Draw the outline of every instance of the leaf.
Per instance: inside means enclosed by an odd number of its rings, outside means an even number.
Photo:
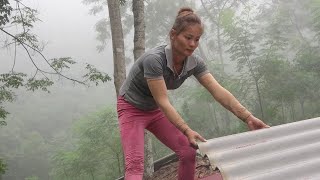
[[[70,69],[70,65],[77,63],[71,59],[73,58],[69,57],[63,57],[61,58],[57,58],[51,59],[52,61],[51,65],[53,69],[59,72],[60,72],[64,69]]]
[[[1,89],[0,90],[0,102],[8,101],[12,102],[14,98],[14,96],[13,92],[3,88]]]
[[[1,105],[0,107],[0,117],[1,119],[5,119],[6,117],[9,113],[10,112],[5,111],[5,110]],[[5,121],[0,121],[0,125],[7,125]]]
[[[8,1],[9,0],[2,0],[0,3],[0,27],[5,25],[5,24],[9,22],[9,18],[11,14],[12,9],[13,10]]]
[[[28,90],[34,91],[40,89],[47,92],[51,92],[47,89],[48,87],[49,86],[50,86],[54,84],[54,82],[48,79],[36,79],[32,78],[31,80],[30,78],[25,86],[27,89]]]
[[[224,9],[220,14],[221,18],[221,22],[222,26],[228,28],[226,27],[230,27],[233,23],[233,19],[235,15],[235,11],[234,11],[231,9]]]
[[[111,79],[108,74],[98,71],[96,68],[89,64],[87,64],[86,69],[90,71],[89,72],[83,76],[83,77],[92,82],[95,82],[96,86],[100,83],[98,82],[101,81],[103,83],[111,80]]]
[[[11,88],[20,88],[18,87],[23,86],[24,79],[23,78],[27,75],[23,73],[6,73],[4,74],[0,74],[0,82],[4,83],[3,84],[2,86],[4,87]]]
[[[6,169],[7,171],[7,165],[2,161],[4,160],[0,159],[0,177],[1,175],[1,174],[5,174]],[[1,126],[1,122],[0,120],[0,124]]]

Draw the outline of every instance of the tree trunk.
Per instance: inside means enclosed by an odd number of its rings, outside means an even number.
[[[123,160],[121,160],[121,155],[117,153],[116,157],[117,156],[118,173],[118,174],[122,174],[121,167],[121,162],[123,162]]]
[[[281,102],[282,112],[282,120],[284,124],[285,121],[285,117],[284,104],[283,98],[281,98]]]
[[[231,122],[229,114],[230,111],[224,108],[223,112],[224,110],[224,117],[226,118],[223,119],[224,125],[223,130],[224,128],[224,130],[225,135],[227,131],[228,132],[231,128],[230,123],[231,125],[230,121]]]
[[[212,116],[213,116],[212,119],[214,129],[214,133],[219,133],[220,131],[219,123],[218,122],[215,108],[213,103],[209,103],[208,101],[209,110]],[[214,135],[213,133],[212,135]]]
[[[135,62],[145,51],[145,30],[144,11],[144,1],[142,0],[133,0],[132,3],[132,9],[134,17],[134,51],[133,49],[134,57]]]
[[[92,180],[95,180],[93,171],[91,170],[90,169],[90,173]]]
[[[221,34],[220,25],[218,25],[217,28],[217,39],[218,47],[219,59],[221,64],[222,72],[225,73],[224,66],[225,66],[223,56],[222,45]],[[219,21],[220,23],[220,20]]]
[[[144,179],[150,179],[153,174],[154,170],[153,154],[152,143],[151,135],[146,129],[145,132],[145,142],[144,140],[145,145],[144,149],[145,155],[144,154],[145,159],[144,164]]]
[[[203,49],[201,44],[200,43],[198,47],[200,54],[200,56],[205,60],[203,61],[208,61],[208,59]]]
[[[304,119],[305,117],[304,103],[305,102],[304,97],[301,97],[300,95],[299,100],[299,101],[301,109],[302,115],[301,119]]]
[[[294,102],[292,102],[291,104],[290,102],[291,116],[292,118],[288,123],[296,121],[295,120],[295,113],[294,106]]]
[[[262,101],[260,90],[258,83],[258,79],[257,81],[255,77],[254,80],[255,78],[255,84],[257,92],[259,103],[261,115],[261,118],[264,119],[264,115]]]
[[[134,51],[133,49],[134,57],[135,62],[145,51],[145,31],[144,10],[144,1],[142,0],[133,0],[132,3],[132,9],[134,17]],[[146,130],[145,131],[145,146],[144,153],[145,151],[144,172],[144,179],[148,179],[152,176],[154,171],[152,151],[152,141],[150,133]]]
[[[111,31],[112,41],[113,52],[114,72],[114,82],[116,93],[116,97],[118,97],[120,88],[124,81],[126,77],[125,59],[124,42],[122,25],[121,21],[120,8],[120,1],[118,0],[107,0],[108,6],[109,15]],[[124,165],[124,160],[123,163]]]
[[[114,83],[116,91],[116,95],[118,96],[119,90],[126,77],[125,60],[124,41],[123,37],[123,33],[121,21],[120,8],[120,1],[118,0],[108,0],[108,7],[110,22],[112,38],[113,53],[114,69]]]
[[[213,15],[209,12],[209,9],[207,9],[203,0],[201,0],[202,7],[203,7],[206,13],[209,17],[210,21],[216,26],[217,34],[216,36],[217,38],[218,49],[219,59],[221,65],[221,69],[223,73],[225,73],[224,66],[223,52],[223,48],[221,36],[221,21],[220,14],[223,10],[224,9],[220,9],[220,5],[218,5],[217,16]]]

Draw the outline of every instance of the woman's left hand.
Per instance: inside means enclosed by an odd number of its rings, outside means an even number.
[[[269,128],[270,126],[265,124],[263,121],[257,118],[252,115],[250,115],[246,120],[246,122],[250,130],[255,130],[265,128]]]
[[[190,143],[190,145],[196,149],[198,149],[197,139],[198,140],[199,140],[203,142],[207,141],[204,139],[206,138],[204,138],[199,134],[195,131],[191,130],[193,129],[188,128],[184,133],[188,139]]]

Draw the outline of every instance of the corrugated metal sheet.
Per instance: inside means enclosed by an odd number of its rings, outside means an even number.
[[[220,171],[224,180],[293,180],[297,179],[320,180],[320,117],[276,126],[267,129],[257,130],[211,139],[204,143],[199,143],[200,152],[207,155],[213,168],[217,167]]]
[[[206,177],[201,178],[198,180],[223,180],[220,173],[215,173]]]

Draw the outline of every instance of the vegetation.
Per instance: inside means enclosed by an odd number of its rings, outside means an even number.
[[[234,3],[224,0],[203,0],[197,4],[192,1],[164,1],[145,0],[146,50],[155,45],[165,43],[168,31],[180,6],[193,6],[205,22],[205,30],[198,53],[205,58],[210,70],[218,81],[229,90],[253,113],[272,126],[320,116],[319,108],[320,100],[320,21],[320,0],[308,0],[304,1],[294,0],[289,2],[281,0],[261,3],[251,0]],[[72,84],[62,87],[53,85],[53,91],[61,94],[60,98],[48,97],[42,92],[35,92],[15,91],[23,98],[10,104],[6,103],[2,108],[2,117],[6,117],[13,125],[0,127],[0,171],[7,180],[20,179],[84,179],[115,179],[123,174],[122,156],[114,98],[108,100],[110,107],[101,109],[102,104],[101,97],[107,96],[104,90],[97,90],[85,87],[76,91],[72,89]],[[194,79],[190,79],[181,88],[170,93],[170,99],[189,124],[206,138],[211,138],[246,131],[247,127],[233,115],[228,112],[217,103],[211,97]],[[50,81],[42,81],[34,84],[24,80],[26,74],[9,72],[0,75],[0,103],[13,100],[12,90],[21,87],[40,89],[48,87]],[[125,38],[129,38],[133,24],[129,2],[121,7]],[[5,33],[4,26],[10,18],[10,12],[15,11],[7,1],[1,1],[0,20],[0,30]],[[96,25],[99,30],[98,36],[101,41],[100,51],[110,39],[106,36],[109,24],[105,18]],[[153,140],[154,159],[158,159],[171,152],[158,141]],[[58,72],[62,72],[61,68],[73,63],[72,59],[66,58],[58,58],[55,64],[51,64]],[[62,108],[60,102],[70,94],[79,97],[87,93],[93,95],[85,99],[73,98]],[[46,107],[36,110],[28,103],[32,99],[37,104],[51,104],[50,108]],[[102,12],[106,1],[93,1],[102,3],[94,7],[97,13]],[[28,112],[20,112],[19,109],[28,105]],[[86,108],[95,112],[90,114],[82,113]],[[15,116],[7,115],[5,109],[9,109]],[[40,115],[42,121],[34,119],[34,114]],[[89,107],[85,104],[101,103]],[[15,38],[15,43],[23,44]]]
[[[64,70],[69,70],[72,65],[76,63],[71,57],[64,57],[48,59],[46,57],[42,52],[45,48],[41,43],[36,35],[31,32],[36,22],[40,21],[37,16],[38,15],[38,11],[25,5],[21,1],[15,0],[11,1],[11,3],[7,0],[2,0],[0,4],[0,32],[7,36],[7,39],[2,42],[5,49],[14,48],[14,57],[11,69],[9,72],[0,74],[0,126],[8,124],[4,120],[7,116],[9,114],[2,105],[5,102],[12,102],[15,95],[13,91],[15,89],[24,88],[30,91],[40,90],[49,92],[48,87],[53,85],[55,80],[56,79],[50,78],[55,75],[79,84],[88,85],[88,83],[93,81],[97,85],[101,82],[111,81],[111,79],[108,75],[97,70],[96,68],[89,64],[84,68],[87,70],[87,74],[82,75],[83,80],[79,80],[67,76],[63,74]],[[15,69],[17,58],[17,51],[23,51],[27,54],[28,60],[34,65],[34,73],[30,76],[23,72],[16,72]],[[42,67],[36,62],[37,58],[45,62],[46,66]],[[9,31],[13,31],[13,27],[17,28],[19,32],[15,34]]]

